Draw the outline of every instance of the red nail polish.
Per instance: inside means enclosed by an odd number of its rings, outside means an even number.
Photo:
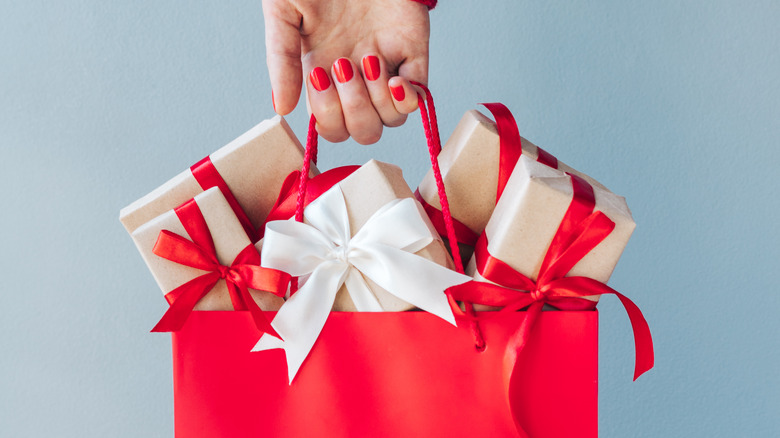
[[[392,86],[390,87],[392,96],[395,100],[400,102],[404,100],[405,96],[405,92],[403,86],[401,85],[397,85],[399,86]]]
[[[362,61],[363,65],[363,69],[366,77],[369,81],[373,81],[379,78],[380,74],[380,65],[378,57],[371,55],[364,57]]]
[[[353,70],[350,61],[344,58],[340,58],[334,63],[334,67],[335,75],[337,79],[340,83],[345,83],[350,80],[353,76]]]
[[[326,71],[321,67],[316,67],[311,71],[310,76],[310,81],[314,87],[318,91],[323,91],[327,89],[330,85],[330,80],[328,76]]]
[[[273,89],[272,92],[272,104],[274,111],[275,112],[276,112],[275,99]]]

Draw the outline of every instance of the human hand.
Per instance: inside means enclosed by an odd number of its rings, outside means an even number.
[[[317,129],[321,136],[331,142],[341,142],[352,136],[359,144],[371,144],[379,140],[384,126],[398,126],[404,123],[407,114],[417,109],[417,89],[409,81],[426,84],[428,71],[428,47],[430,27],[427,6],[413,1],[405,0],[263,0],[267,57],[267,62],[272,86],[275,111],[283,115],[290,113],[295,107],[300,96],[302,80],[306,74],[308,110],[317,118]]]

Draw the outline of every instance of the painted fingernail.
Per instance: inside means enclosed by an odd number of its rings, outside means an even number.
[[[272,89],[272,103],[274,111],[275,112],[276,112],[275,99],[274,93]]]
[[[330,80],[328,76],[326,71],[321,67],[316,67],[311,71],[310,76],[310,81],[314,87],[318,91],[323,91],[327,89],[330,85]]]
[[[363,69],[367,79],[370,81],[373,81],[379,78],[380,74],[380,66],[378,57],[371,55],[369,55],[364,57],[362,61],[363,65]]]
[[[335,75],[337,79],[340,83],[345,83],[350,80],[353,76],[353,71],[352,66],[350,61],[344,58],[340,58],[334,63],[334,67]]]
[[[395,100],[400,102],[404,100],[405,96],[405,92],[403,87],[402,85],[398,85],[396,86],[392,86],[390,87],[392,95]]]

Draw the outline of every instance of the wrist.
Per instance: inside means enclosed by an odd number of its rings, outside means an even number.
[[[436,5],[438,0],[411,0],[422,4],[423,4],[427,6],[429,10],[433,9]]]

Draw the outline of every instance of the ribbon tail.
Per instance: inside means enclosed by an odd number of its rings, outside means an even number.
[[[457,325],[448,299],[444,292],[449,287],[469,282],[472,278],[448,269],[422,257],[385,245],[376,243],[371,245],[367,244],[362,248],[362,254],[350,259],[354,266],[363,274],[381,287],[397,297],[421,309],[437,316],[453,325]]]
[[[627,312],[632,327],[635,345],[635,361],[634,382],[640,376],[654,366],[654,350],[651,333],[648,324],[641,311],[632,300],[617,292],[614,293],[620,300]]]
[[[346,264],[326,262],[316,268],[309,279],[280,309],[271,324],[276,333],[280,335],[282,342],[265,333],[251,351],[258,351],[279,348],[284,349],[288,368],[288,380],[290,385],[310,352],[327,320],[333,305],[337,291],[343,283],[347,274]]]
[[[181,329],[197,303],[201,299],[212,289],[219,279],[219,275],[215,273],[210,273],[195,278],[171,291],[168,295],[175,297],[170,306],[161,319],[151,331],[154,332],[174,332]]]
[[[383,310],[373,291],[369,287],[364,278],[357,269],[350,267],[349,271],[346,278],[345,283],[348,292],[358,312],[381,312]]]
[[[608,294],[617,296],[626,311],[632,326],[635,345],[635,361],[634,380],[654,366],[654,350],[651,333],[647,322],[638,306],[630,299],[608,286],[595,280],[585,277],[565,277],[553,281],[549,286],[557,297],[581,297],[587,295],[603,295]]]
[[[264,332],[260,339],[252,349],[251,351],[263,351],[277,349],[285,349],[285,345],[283,341],[280,337],[276,337],[267,332]]]
[[[240,298],[244,309],[249,311],[254,321],[256,326],[262,333],[266,333],[276,338],[280,338],[279,334],[275,331],[266,317],[264,312],[257,304],[252,297],[245,282],[243,281],[236,282],[228,282],[229,288],[234,288],[236,293]]]
[[[532,330],[535,326],[542,309],[544,303],[541,301],[536,301],[529,308],[520,326],[510,339],[507,345],[504,358],[504,378],[506,387],[507,401],[518,433],[522,436],[528,436],[522,426],[522,409],[516,406],[514,402],[517,397],[523,394],[522,388],[518,388],[518,364],[520,356],[530,337]]]
[[[246,287],[245,283],[240,279],[227,279],[227,286],[232,306],[235,311],[243,311],[247,310],[246,305],[245,307],[246,298],[242,292]]]

